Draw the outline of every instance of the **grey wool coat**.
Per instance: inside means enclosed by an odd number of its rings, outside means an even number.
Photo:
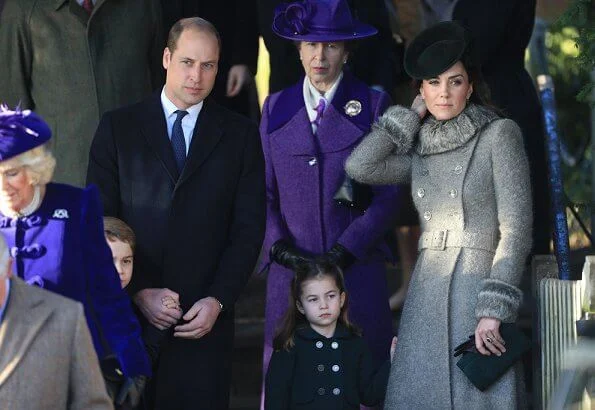
[[[20,103],[21,107],[37,111],[48,123],[52,130],[51,148],[57,160],[55,181],[84,187],[90,145],[101,116],[106,111],[140,101],[163,84],[163,69],[161,63],[163,48],[162,20],[159,0],[98,0],[90,17],[76,0],[5,0],[4,8],[0,13],[0,102],[13,106]]]
[[[360,182],[372,184],[402,183],[411,181],[412,193],[421,221],[422,234],[419,245],[419,252],[404,308],[399,331],[399,340],[390,376],[386,399],[386,409],[515,409],[521,407],[522,385],[518,368],[511,369],[485,392],[479,392],[456,366],[453,349],[475,331],[479,317],[491,317],[506,322],[514,321],[522,296],[518,286],[531,243],[532,214],[528,165],[519,128],[513,121],[499,118],[489,110],[471,103],[459,116],[447,121],[438,121],[430,116],[421,123],[416,113],[404,107],[393,106],[373,125],[373,130],[354,151],[345,164],[347,173]]]
[[[11,280],[9,297],[0,327],[0,408],[14,410],[111,410],[113,406],[106,390],[81,304],[56,294],[29,285],[14,276]]]

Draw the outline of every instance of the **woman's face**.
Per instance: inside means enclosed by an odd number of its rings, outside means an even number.
[[[310,42],[302,41],[299,45],[299,49],[300,59],[304,68],[306,75],[317,90],[324,92],[329,90],[339,75],[348,56],[348,52],[346,51],[344,42]]]
[[[420,92],[428,110],[437,120],[449,120],[459,115],[466,106],[466,102],[473,91],[473,87],[469,80],[468,74],[461,62],[459,61],[443,73],[434,78],[424,79],[420,87]]]
[[[17,212],[29,205],[33,199],[34,193],[34,187],[30,182],[25,166],[17,166],[1,169],[0,170],[0,180],[1,184],[0,189],[0,204],[2,208],[8,209]]]

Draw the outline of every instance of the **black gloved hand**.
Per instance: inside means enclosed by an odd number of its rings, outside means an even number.
[[[356,257],[350,252],[342,245],[337,243],[322,256],[325,261],[338,266],[344,271],[350,267],[356,260]]]
[[[142,396],[146,382],[146,377],[141,375],[130,378],[126,378],[117,395],[114,401],[116,405],[116,408],[120,408],[133,409],[137,407]]]
[[[301,264],[311,261],[312,257],[305,252],[296,247],[285,240],[282,239],[275,242],[270,249],[270,259],[284,267],[295,271],[299,266]]]

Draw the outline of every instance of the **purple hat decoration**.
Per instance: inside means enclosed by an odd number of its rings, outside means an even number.
[[[51,137],[51,130],[45,121],[35,113],[29,110],[22,110],[17,107],[14,111],[2,104],[0,107],[0,162],[9,159],[30,150],[47,142]]]
[[[376,28],[353,19],[352,15],[346,0],[304,0],[296,2],[281,4],[276,8],[272,26],[272,30],[282,38],[298,41],[329,42],[355,40],[371,36],[377,33]]]

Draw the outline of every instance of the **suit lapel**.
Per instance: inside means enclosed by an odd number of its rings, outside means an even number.
[[[204,103],[203,107],[199,115],[193,134],[184,168],[177,185],[178,186],[185,182],[207,158],[218,143],[223,133],[221,126],[220,108],[208,98]],[[173,157],[173,149],[172,151],[172,159]]]
[[[28,285],[17,278],[12,278],[9,299],[4,318],[0,326],[0,388],[21,362],[34,339],[44,324],[52,314],[53,310],[45,304],[37,292],[30,292],[25,295],[25,290]]]
[[[146,106],[146,111],[141,112],[142,118],[142,126],[141,131],[163,166],[171,180],[175,183],[178,179],[179,174],[175,160],[172,146],[168,137],[166,123],[162,105],[161,106],[160,93],[155,93]]]

